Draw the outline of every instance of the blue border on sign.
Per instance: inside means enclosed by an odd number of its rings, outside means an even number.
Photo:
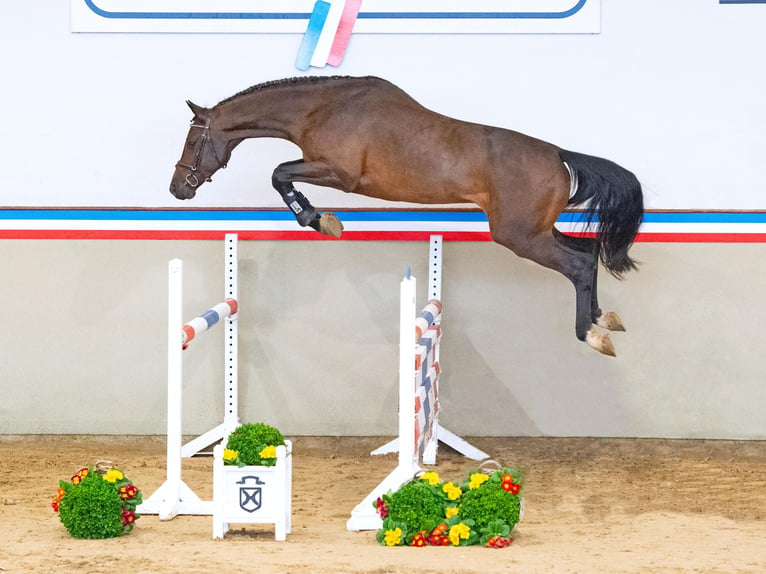
[[[98,7],[93,0],[83,0],[89,9],[97,15],[105,18],[116,19],[179,19],[210,20],[214,19],[291,20],[309,20],[311,12],[300,13],[280,12],[259,13],[245,12],[134,12],[108,11]],[[581,10],[588,0],[579,0],[572,8],[559,12],[360,12],[357,19],[564,19],[572,16]]]

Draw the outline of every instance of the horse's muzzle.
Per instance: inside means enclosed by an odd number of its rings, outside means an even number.
[[[175,181],[172,181],[169,189],[171,194],[177,198],[182,200],[187,199],[193,198],[196,194],[196,189],[185,184],[177,185]]]

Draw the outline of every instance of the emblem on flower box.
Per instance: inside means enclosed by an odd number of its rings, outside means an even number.
[[[241,509],[251,513],[256,511],[261,508],[262,498],[262,488],[259,486],[247,486],[249,481],[253,481],[252,485],[263,485],[267,483],[261,481],[259,477],[255,476],[246,476],[235,483],[241,485],[239,489],[239,503]]]

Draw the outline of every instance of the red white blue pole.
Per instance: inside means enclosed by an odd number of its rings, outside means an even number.
[[[198,335],[211,328],[221,320],[236,314],[238,310],[238,304],[236,300],[232,298],[226,298],[223,302],[219,303],[202,314],[182,326],[182,339],[181,343],[184,348]]]

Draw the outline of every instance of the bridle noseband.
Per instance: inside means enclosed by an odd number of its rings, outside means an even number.
[[[199,145],[195,154],[194,163],[191,165],[183,163],[179,160],[176,164],[176,167],[181,167],[190,170],[190,173],[186,175],[185,182],[188,186],[194,188],[198,187],[201,183],[196,174],[206,143],[210,142],[210,146],[215,159],[221,168],[226,168],[227,164],[220,160],[210,137],[210,120],[208,117],[204,125],[196,124],[192,122],[189,128],[198,128],[203,130],[203,134]],[[205,181],[212,182],[212,177],[207,177]]]

